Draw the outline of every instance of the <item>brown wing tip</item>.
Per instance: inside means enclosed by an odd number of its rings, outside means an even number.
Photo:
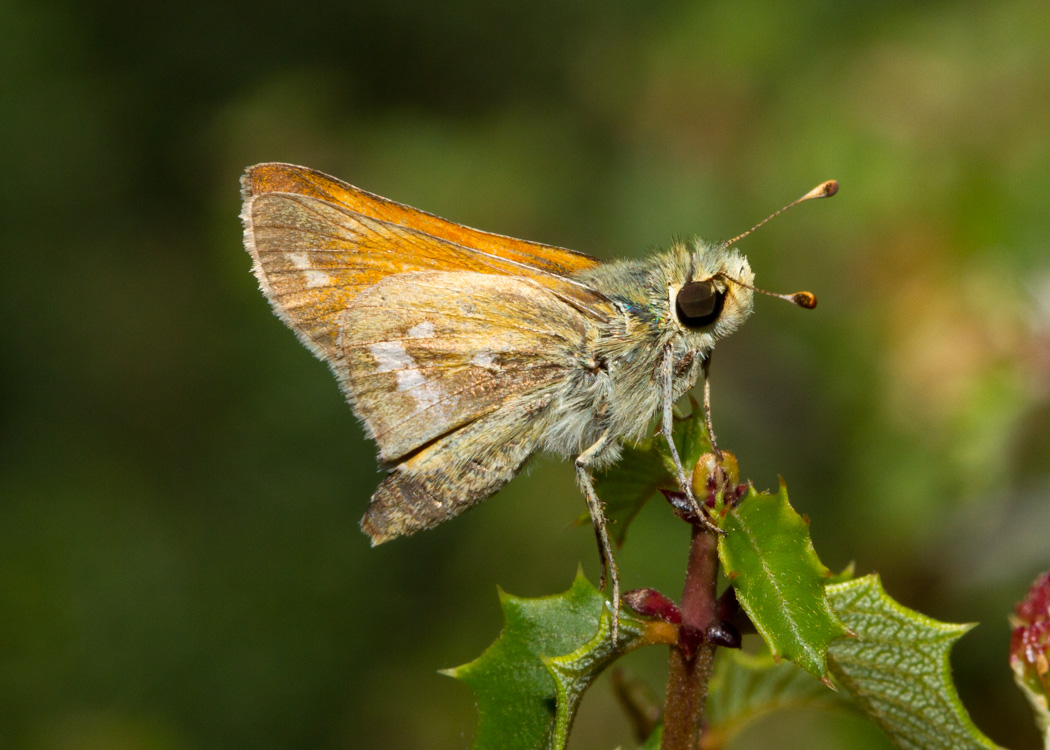
[[[368,510],[362,518],[360,522],[360,528],[370,539],[372,548],[399,536],[396,532],[391,531],[387,523],[387,519],[377,517],[381,515],[374,512],[374,508],[370,505]]]
[[[264,193],[277,192],[283,192],[302,193],[304,186],[312,175],[322,174],[306,167],[281,162],[257,163],[247,168],[241,178],[242,195],[246,198]]]
[[[400,536],[407,535],[432,527],[448,517],[447,513],[442,513],[440,504],[433,503],[423,483],[401,471],[395,471],[386,478],[377,489],[360,523],[361,530],[370,537],[373,547]]]
[[[289,164],[275,162],[273,163],[261,163],[248,167],[240,179],[242,198],[246,200],[259,194],[271,192],[295,192],[289,189],[295,182],[293,174],[297,171],[309,171],[305,168]]]

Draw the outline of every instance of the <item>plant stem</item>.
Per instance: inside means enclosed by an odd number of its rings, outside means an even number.
[[[699,746],[702,718],[709,680],[713,664],[715,646],[704,639],[690,660],[678,645],[670,647],[669,673],[664,712],[664,723],[661,750],[696,750]],[[688,564],[681,606],[683,632],[705,633],[708,627],[717,620],[716,595],[718,564],[716,534],[699,525],[693,525]]]

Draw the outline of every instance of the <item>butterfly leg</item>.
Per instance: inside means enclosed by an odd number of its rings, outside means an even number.
[[[588,471],[590,463],[608,444],[611,438],[610,432],[606,431],[599,439],[576,458],[575,463],[578,482],[585,497],[598,542],[601,565],[601,589],[605,588],[606,572],[611,583],[613,604],[612,619],[612,640],[615,645],[618,635],[620,600],[620,587],[617,567],[607,529],[607,520],[604,513],[603,506],[594,489],[592,479]]]
[[[703,359],[701,365],[704,382],[704,411],[705,425],[708,435],[709,441],[712,447],[712,451],[721,461],[722,453],[717,444],[713,429],[713,425],[711,413],[711,393],[709,372],[711,357],[711,352],[708,352],[707,356]]]
[[[712,522],[697,500],[693,491],[692,484],[685,470],[673,438],[673,353],[671,347],[666,346],[662,363],[664,392],[661,430],[669,448],[681,489],[685,494],[697,517],[705,527],[719,534],[726,533]],[[707,370],[710,354],[708,354],[702,365],[705,378],[705,417],[713,449],[716,455],[721,455],[714,445],[714,437],[710,430],[709,381],[707,377]]]

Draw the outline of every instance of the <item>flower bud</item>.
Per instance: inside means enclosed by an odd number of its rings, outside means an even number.
[[[694,495],[701,503],[705,503],[709,507],[714,507],[715,499],[720,489],[727,489],[726,500],[735,499],[735,488],[739,481],[739,466],[735,455],[727,451],[722,451],[721,456],[712,452],[701,455],[694,468],[692,476],[692,483]]]
[[[1014,627],[1010,647],[1010,663],[1015,675],[1015,680],[1026,694],[1030,701],[1045,712],[1050,698],[1050,572],[1041,575],[1032,585],[1026,598],[1015,606]]]
[[[673,624],[679,624],[681,620],[681,614],[677,605],[669,598],[657,590],[650,588],[643,588],[630,591],[623,594],[621,599],[625,606],[640,615],[657,619]]]

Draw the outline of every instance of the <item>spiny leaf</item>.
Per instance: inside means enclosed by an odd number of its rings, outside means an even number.
[[[833,574],[827,581],[825,585],[828,585],[847,582],[853,579],[855,575],[855,562],[852,561],[838,573]]]
[[[727,742],[752,722],[776,710],[815,707],[853,710],[852,704],[794,665],[784,662],[777,663],[768,652],[752,655],[736,650],[722,650],[719,654],[711,681],[708,701],[705,712],[705,734],[718,737],[721,743]]]
[[[974,750],[997,747],[977,729],[963,707],[952,682],[948,655],[951,645],[973,626],[938,622],[900,605],[886,594],[876,574],[851,581],[827,586],[828,596],[836,613],[857,637],[838,640],[828,649],[828,665],[837,682],[890,737],[898,747],[910,750]]]
[[[849,632],[828,606],[824,586],[831,573],[817,557],[810,538],[807,523],[789,504],[785,486],[782,482],[777,494],[759,493],[752,488],[739,504],[729,509],[722,526],[727,533],[719,539],[718,549],[723,568],[735,589],[738,600],[775,656],[789,659],[819,679],[827,680],[826,653],[829,643]]]
[[[549,748],[563,748],[568,740],[568,733],[584,692],[605,667],[624,653],[644,645],[656,643],[674,643],[677,639],[677,631],[675,627],[663,622],[638,620],[633,617],[626,617],[621,613],[618,647],[614,647],[610,634],[612,617],[608,608],[602,608],[598,630],[590,640],[572,652],[562,656],[542,658],[556,684],[556,721]]]
[[[622,652],[647,644],[673,642],[675,629],[665,623],[642,621],[621,609],[618,648],[614,649],[610,637],[611,615],[603,595],[579,573],[569,590],[559,595],[531,599],[517,598],[501,592],[501,605],[506,620],[499,638],[475,661],[444,672],[469,684],[475,693],[480,716],[473,750],[535,750],[539,748],[563,749],[581,694],[606,665]]]
[[[622,545],[630,523],[648,500],[661,488],[679,490],[679,485],[671,455],[663,436],[658,432],[636,444],[625,448],[620,458],[612,468],[595,480],[596,492],[605,505],[607,518],[611,521],[609,531],[616,543]],[[711,450],[702,411],[696,401],[691,398],[692,412],[688,417],[674,419],[672,434],[683,465],[688,473],[702,454]]]

